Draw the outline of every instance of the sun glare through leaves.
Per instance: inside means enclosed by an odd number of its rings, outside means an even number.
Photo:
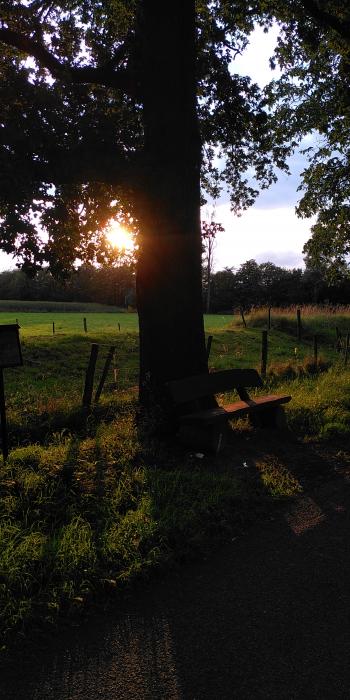
[[[122,251],[129,252],[133,252],[135,248],[134,234],[124,226],[115,220],[111,220],[105,230],[105,236],[110,245],[114,248]]]

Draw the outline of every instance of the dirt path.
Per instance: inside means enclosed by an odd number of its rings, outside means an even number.
[[[206,561],[150,585],[142,595],[129,600],[123,613],[103,615],[56,640],[52,647],[40,650],[36,659],[26,658],[20,668],[3,671],[0,683],[0,700],[233,700],[262,698],[291,699],[350,699],[350,480],[338,479],[299,499],[292,508],[237,539]]]

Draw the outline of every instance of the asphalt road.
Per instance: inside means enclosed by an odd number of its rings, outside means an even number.
[[[291,509],[275,516],[274,520],[254,528],[203,562],[149,585],[145,591],[127,601],[123,611],[95,616],[79,628],[70,630],[40,648],[35,657],[27,656],[13,666],[2,670],[0,685],[0,700],[233,700],[264,698],[312,700],[350,698],[350,566],[349,547],[350,525],[350,482],[344,479],[327,484],[307,497],[301,497]]]

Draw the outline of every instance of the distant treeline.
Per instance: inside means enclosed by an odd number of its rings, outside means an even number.
[[[286,306],[292,304],[322,303],[339,304],[350,304],[350,278],[345,278],[333,285],[328,284],[320,270],[310,269],[294,269],[290,270],[277,266],[270,262],[259,264],[254,260],[249,260],[243,264],[235,271],[230,267],[211,275],[210,294],[210,312],[228,311],[239,307],[246,309],[257,306]],[[204,303],[207,295],[207,283],[204,283]]]
[[[126,307],[135,305],[135,275],[133,266],[126,265],[113,268],[97,268],[87,265],[82,266],[65,280],[58,280],[46,269],[40,270],[34,278],[29,277],[23,272],[19,270],[13,270],[0,273],[0,299],[39,301],[89,302]]]
[[[328,284],[320,271],[313,269],[294,269],[290,270],[277,266],[270,262],[259,264],[254,260],[248,260],[237,269],[227,268],[211,275],[210,292],[210,311],[214,313],[224,311],[229,312],[240,307],[244,309],[259,306],[287,306],[293,304],[323,303],[338,304],[350,304],[350,279],[345,278],[333,285]],[[135,283],[135,272],[133,264],[107,268],[84,265],[63,281],[54,278],[47,269],[40,270],[33,279],[20,270],[13,270],[0,273],[0,299],[11,300],[78,302],[90,302],[121,307],[136,306]],[[207,275],[205,275],[204,286],[204,308],[206,308],[207,290]]]

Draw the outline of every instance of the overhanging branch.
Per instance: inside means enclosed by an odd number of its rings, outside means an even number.
[[[124,54],[121,46],[117,51],[115,57],[105,65],[97,68],[87,66],[85,67],[73,67],[67,64],[63,63],[58,59],[40,43],[18,32],[5,28],[0,28],[0,41],[19,50],[20,51],[35,58],[41,65],[49,70],[53,77],[73,84],[91,83],[119,89],[129,94],[135,94],[135,82],[130,72],[125,69],[113,70],[117,61]]]

